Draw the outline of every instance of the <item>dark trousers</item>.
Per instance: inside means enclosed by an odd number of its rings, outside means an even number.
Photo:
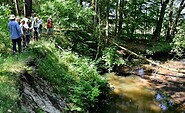
[[[12,39],[13,49],[14,54],[16,51],[17,53],[16,44],[18,44],[18,50],[20,54],[22,51],[21,38],[22,37],[20,37],[16,39]]]
[[[37,29],[39,28],[35,27],[34,28],[34,40],[38,41],[38,33]]]
[[[26,35],[26,40],[27,46],[30,42],[30,35]]]
[[[22,35],[23,47],[23,48],[26,47],[26,36],[24,35]]]

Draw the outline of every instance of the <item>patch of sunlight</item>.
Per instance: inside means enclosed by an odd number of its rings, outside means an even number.
[[[18,96],[18,92],[16,88],[16,82],[13,77],[9,76],[5,74],[6,75],[1,75],[0,78],[0,90],[1,88],[0,95],[1,97],[5,97],[5,96],[10,98],[11,99],[16,99]]]
[[[119,88],[115,88],[114,91],[115,94],[121,94],[123,91]]]
[[[3,76],[0,76],[0,83],[3,82],[7,82],[8,80],[7,81],[7,77]]]
[[[155,104],[147,104],[150,105],[150,109],[153,111],[160,112],[161,110],[161,108]]]
[[[5,70],[7,72],[18,73],[25,68],[24,63],[25,59],[26,59],[31,56],[28,55],[28,53],[24,53],[21,55],[10,56],[6,58],[5,59],[3,65],[2,63],[2,67],[3,69],[1,70]]]

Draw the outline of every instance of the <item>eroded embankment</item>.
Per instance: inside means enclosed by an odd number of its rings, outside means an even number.
[[[48,113],[57,113],[64,112],[64,108],[67,108],[66,99],[60,95],[58,94],[53,93],[53,88],[51,84],[50,84],[45,80],[36,75],[33,75],[29,73],[25,70],[23,71],[22,72],[20,78],[20,84],[21,106],[24,110],[31,113],[35,113],[41,111]],[[32,62],[33,63],[28,62],[30,63],[27,62],[27,64],[32,64],[32,68],[35,68],[37,66]],[[36,69],[32,69],[34,70]]]

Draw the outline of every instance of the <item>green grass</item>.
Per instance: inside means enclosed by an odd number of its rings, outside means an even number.
[[[100,95],[105,94],[107,87],[107,83],[98,73],[93,61],[85,57],[81,57],[74,53],[70,51],[61,51],[58,49],[56,49],[54,43],[49,43],[45,41],[40,41],[38,46],[36,43],[32,47],[30,51],[34,51],[32,52],[37,55],[36,56],[38,60],[38,65],[39,65],[37,74],[45,79],[51,83],[54,87],[55,93],[59,93],[68,99],[70,103],[71,111],[85,111],[92,107],[94,107],[97,102],[99,101],[98,99]]]
[[[37,70],[37,75],[42,77],[46,79],[54,88],[54,93],[58,93],[69,99],[69,103],[71,103],[71,107],[70,111],[85,111],[89,108],[94,106],[98,101],[98,97],[102,94],[106,92],[103,91],[106,90],[107,83],[98,73],[94,64],[91,60],[84,57],[81,57],[69,51],[61,51],[58,49],[56,49],[54,43],[49,42],[41,40],[42,41],[32,43],[29,49],[28,49],[21,54],[13,55],[0,56],[0,90],[0,113],[9,112],[11,111],[17,113],[23,112],[18,104],[19,98],[20,100],[19,93],[19,85],[18,81],[20,72],[28,68],[25,64],[25,61],[29,58],[36,58],[39,66]]]
[[[17,89],[16,82],[16,76],[15,78],[12,74],[11,76],[11,73],[5,72],[1,72],[0,75],[0,90],[1,88],[0,95],[0,112],[3,113],[8,112],[8,110],[15,111],[13,112],[19,111],[19,107],[18,109],[17,105],[18,107],[17,102],[19,97],[19,93]]]
[[[19,96],[19,86],[18,82],[19,76],[20,71],[24,69],[24,62],[27,57],[28,59],[30,53],[26,52],[20,55],[7,55],[6,57],[0,56],[0,113],[5,113],[10,112],[21,113],[21,110],[19,104],[18,106]]]

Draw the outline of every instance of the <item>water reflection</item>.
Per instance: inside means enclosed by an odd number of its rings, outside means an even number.
[[[112,102],[103,108],[103,113],[159,113],[161,112],[161,108],[159,106],[159,102],[158,104],[155,100],[155,94],[156,92],[152,90],[151,83],[145,80],[144,80],[137,76],[131,76],[125,77],[117,76],[113,74],[106,75],[111,87],[113,87],[113,92],[112,94],[113,98]],[[141,73],[139,70],[140,75],[141,74],[144,72],[141,69]]]

